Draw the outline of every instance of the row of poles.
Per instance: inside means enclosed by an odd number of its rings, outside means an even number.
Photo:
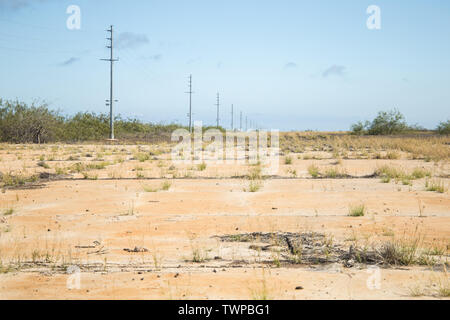
[[[110,109],[110,120],[109,118],[110,126],[110,140],[115,140],[114,129],[114,122],[113,115],[114,110],[113,107],[114,103],[119,101],[114,99],[113,90],[113,72],[114,62],[120,61],[114,57],[114,49],[113,26],[111,25],[109,29],[105,30],[110,34],[106,39],[109,41],[109,45],[105,46],[110,50],[110,57],[106,59],[99,59],[110,63],[110,92],[109,99],[106,100],[106,104]],[[193,126],[193,122],[192,95],[194,92],[192,91],[193,85],[192,78],[192,74],[189,77],[189,91],[185,93],[189,93],[189,111],[188,115],[189,121],[189,131],[192,132]],[[220,93],[217,93],[216,104],[216,109],[217,113],[216,118],[216,122],[217,128],[220,128]],[[234,106],[232,103],[231,108],[231,130],[236,130],[234,123]],[[240,123],[239,130],[242,131],[243,129],[243,114],[240,110]],[[247,131],[249,127],[249,120],[246,115],[245,120],[245,131]],[[254,126],[259,127],[250,120],[250,128],[253,128]]]
[[[189,123],[189,131],[192,132],[193,126],[193,113],[192,104],[193,84],[193,79],[192,75],[189,76],[188,85],[189,91],[185,92],[189,95],[189,111],[188,115]],[[216,100],[216,127],[220,129],[220,93],[217,93]],[[247,116],[245,118],[245,130],[248,130],[250,123],[250,128],[258,127],[251,119],[250,122]],[[231,127],[230,125],[231,130],[236,130],[239,128],[235,128],[234,121],[234,106],[232,103],[231,108]],[[242,131],[243,129],[243,114],[240,110],[240,115],[239,130]]]

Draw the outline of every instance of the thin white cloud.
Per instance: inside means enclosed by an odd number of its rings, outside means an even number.
[[[149,41],[148,37],[144,34],[137,34],[129,32],[123,32],[125,33],[120,33],[117,38],[115,44],[118,49],[135,48],[149,43]]]
[[[325,70],[322,75],[325,78],[329,76],[335,75],[338,76],[343,76],[345,73],[346,66],[336,65],[332,65],[332,66]]]
[[[79,61],[81,59],[77,57],[72,57],[58,65],[62,67],[71,65]]]
[[[40,3],[47,1],[48,0],[38,0],[40,1],[32,0],[0,0],[0,8],[3,10],[18,10],[23,8],[28,7],[33,4]]]
[[[289,62],[283,67],[287,69],[296,68],[297,66],[297,64],[293,62]]]
[[[143,60],[147,60],[160,61],[163,57],[163,55],[161,54],[157,54],[153,55],[147,56],[142,56],[141,59]]]

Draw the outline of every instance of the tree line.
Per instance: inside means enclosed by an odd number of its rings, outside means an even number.
[[[72,142],[95,141],[107,139],[109,135],[109,115],[101,113],[99,114],[91,112],[79,112],[72,116],[64,116],[60,111],[50,109],[46,103],[38,104],[34,103],[30,105],[19,101],[0,100],[0,141],[14,143],[38,143],[61,142]],[[116,136],[120,139],[149,141],[153,142],[158,141],[170,141],[171,135],[173,131],[184,127],[178,124],[161,124],[145,123],[137,119],[124,119],[119,115],[115,117],[115,130]]]
[[[101,113],[81,112],[71,116],[63,116],[60,111],[50,109],[48,105],[44,103],[38,104],[34,103],[30,105],[19,101],[0,100],[0,142],[23,143],[75,142],[107,140],[109,133],[109,115]],[[178,124],[163,124],[145,123],[137,119],[123,119],[119,114],[115,119],[115,134],[118,139],[151,142],[170,141],[172,132],[177,129],[186,128]],[[391,135],[426,130],[417,126],[411,126],[406,123],[405,117],[397,110],[379,112],[376,118],[371,121],[359,122],[351,126],[351,133],[357,135]],[[450,134],[450,120],[439,124],[435,132],[441,134]],[[211,127],[202,128],[206,130]]]

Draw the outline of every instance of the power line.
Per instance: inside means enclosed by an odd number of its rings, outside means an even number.
[[[189,132],[192,132],[192,93],[193,95],[192,86],[192,73],[189,77],[189,91],[185,93],[189,94],[189,111],[188,115],[189,119]]]
[[[219,111],[220,113],[220,95],[221,94],[217,93],[217,100],[216,104],[217,110],[217,128],[221,127],[220,126]]]
[[[242,118],[243,114],[242,116],[242,111],[240,111],[240,130],[241,132],[243,127],[242,126]]]
[[[113,27],[111,24],[110,29],[106,30],[106,31],[110,33],[110,37],[105,39],[110,40],[110,45],[106,47],[110,49],[110,58],[108,59],[101,59],[101,60],[110,62],[110,99],[106,101],[109,103],[105,104],[110,107],[110,139],[113,140],[115,139],[114,134],[114,129],[113,108],[113,102],[117,102],[118,101],[113,99],[113,63],[117,61],[119,61],[119,59],[114,59],[113,52]]]
[[[234,106],[232,103],[231,108],[231,129],[233,132],[234,128]]]

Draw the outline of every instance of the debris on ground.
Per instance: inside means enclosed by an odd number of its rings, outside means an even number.
[[[148,252],[149,250],[145,248],[141,247],[136,247],[133,249],[124,248],[123,250],[130,253],[135,253]]]

